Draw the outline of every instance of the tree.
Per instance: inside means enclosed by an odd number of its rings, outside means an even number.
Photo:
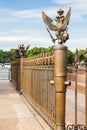
[[[11,61],[15,61],[17,58],[16,54],[16,50],[14,49],[10,49],[10,51],[8,51],[9,63]]]
[[[6,63],[11,61],[15,61],[17,59],[16,54],[16,50],[14,49],[10,49],[10,51],[6,51],[0,50],[0,62],[2,63]],[[39,47],[35,47],[30,50],[29,49],[25,55],[25,58],[32,57],[36,55],[43,54],[44,53],[48,53],[53,51],[54,46],[51,46],[47,48],[41,47],[37,48]],[[70,50],[68,50],[67,53],[67,62],[68,64],[72,64],[74,61],[75,54]],[[78,49],[78,55],[79,57],[84,54],[85,50],[80,49],[79,51]]]
[[[53,51],[54,46],[51,46],[47,48],[39,47],[41,48],[35,47],[33,48],[27,52],[26,57],[27,59],[27,57],[31,57],[37,55],[45,53],[48,53]],[[74,53],[70,50],[67,51],[68,64],[72,64],[74,61]]]
[[[4,54],[2,49],[1,51],[0,49],[0,62],[3,63],[4,63],[4,59],[3,54]]]
[[[67,53],[67,58],[68,62],[67,60],[68,64],[72,64],[74,61],[74,57],[75,57],[74,53],[70,50],[68,50]]]
[[[36,47],[33,48],[27,52],[25,57],[28,58],[26,57],[31,57],[37,55],[45,53],[48,53],[53,51],[53,46],[51,46],[47,48],[41,47],[40,48]]]
[[[51,46],[47,48],[46,51],[47,52],[52,52],[54,47],[55,46]]]
[[[36,47],[33,48],[26,53],[26,57],[32,57],[32,56],[40,54],[40,49]]]
[[[84,55],[85,51],[86,50],[80,49],[78,52],[79,62],[81,60],[81,56]]]

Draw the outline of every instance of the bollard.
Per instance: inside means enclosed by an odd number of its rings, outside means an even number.
[[[55,90],[56,106],[56,130],[65,130],[65,108],[66,92],[66,87],[65,83],[66,79],[66,75],[67,61],[67,47],[63,45],[60,45],[60,44],[54,47],[54,80]]]

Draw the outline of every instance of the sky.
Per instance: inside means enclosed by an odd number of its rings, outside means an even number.
[[[70,50],[76,50],[76,48],[80,49],[84,49],[87,48],[87,0],[0,0],[0,49],[3,49],[4,51],[12,49],[16,49],[19,45],[24,44],[25,46],[30,45],[30,48],[37,47],[48,47],[54,45],[46,29],[46,25],[44,23],[42,19],[42,11],[44,11],[48,16],[54,20],[54,18],[58,15],[57,13],[57,9],[58,11],[61,7],[64,11],[64,17],[71,6],[71,15],[69,25],[68,27],[69,39],[65,44]],[[52,31],[51,32],[55,39],[55,33],[56,32]],[[56,24],[54,21],[53,24]],[[56,44],[58,44],[57,41]]]

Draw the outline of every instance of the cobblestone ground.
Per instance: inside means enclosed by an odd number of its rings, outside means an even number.
[[[43,121],[41,117],[38,116],[40,115],[38,115],[32,111],[30,106],[28,104],[28,108],[27,106],[23,99],[21,97],[17,92],[11,85],[9,82],[4,80],[5,81],[0,81],[0,130],[51,130],[51,128]]]

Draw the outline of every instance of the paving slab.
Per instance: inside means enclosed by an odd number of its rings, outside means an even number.
[[[13,88],[11,83],[7,80],[0,80],[0,130],[52,130],[47,124],[38,114],[27,101],[24,97],[24,96],[21,95]],[[74,90],[68,89],[67,88],[66,97],[66,125],[70,124],[74,124],[75,122],[75,94]],[[78,100],[78,102],[77,107],[78,105],[77,112],[78,116],[77,118],[78,120],[78,124],[85,124],[85,95],[81,93],[79,93],[77,94]]]
[[[24,98],[20,96],[18,92],[17,94],[17,92],[12,86],[9,81],[3,80],[1,80],[0,83],[0,130],[51,130],[51,128],[47,125],[45,121],[35,113],[34,114],[30,108],[29,104],[27,105],[29,106],[27,106],[25,101],[23,100]]]
[[[75,90],[67,89],[66,96],[66,122],[67,126],[69,124],[75,124]],[[85,119],[86,115],[85,108],[85,94],[81,93],[82,92],[77,92],[77,124],[81,124],[85,125]]]

